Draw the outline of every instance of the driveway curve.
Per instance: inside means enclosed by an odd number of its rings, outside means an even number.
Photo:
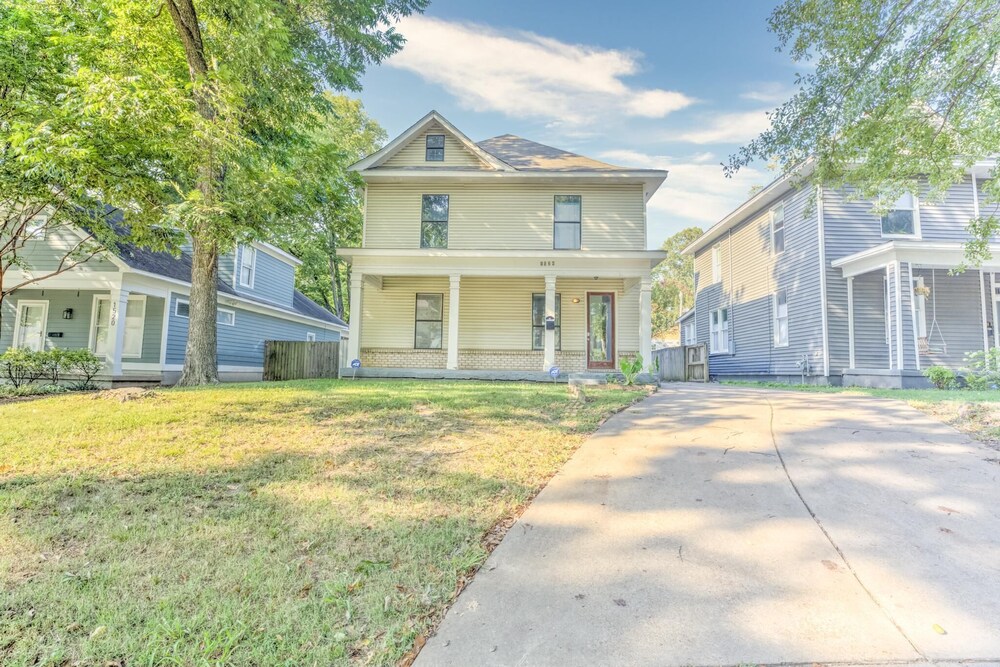
[[[533,502],[457,600],[415,665],[551,665],[928,664],[1000,665],[1000,471],[995,452],[900,402],[861,397],[678,383],[610,420],[592,436]]]

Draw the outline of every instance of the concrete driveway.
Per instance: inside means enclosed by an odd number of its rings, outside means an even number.
[[[898,402],[861,397],[676,384],[609,421],[579,451],[530,506],[457,601],[418,658],[416,665],[556,665],[919,664],[1000,664],[1000,464],[1000,454]]]

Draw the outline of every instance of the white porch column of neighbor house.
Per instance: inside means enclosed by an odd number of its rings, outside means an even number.
[[[363,317],[363,306],[362,302],[364,274],[352,270],[350,281],[350,315],[348,325],[348,352],[349,362],[360,358],[361,343],[360,336],[361,325]]]
[[[122,373],[122,356],[124,344],[126,327],[126,318],[129,294],[127,289],[111,289],[110,299],[109,328],[112,341],[110,367],[112,377],[119,377]]]
[[[546,326],[543,331],[543,350],[543,370],[547,371],[556,365],[555,350],[556,352],[555,329],[550,329]],[[556,282],[556,276],[547,274],[544,278],[545,288],[545,315],[547,323],[549,317],[555,318]]]
[[[640,347],[639,352],[646,367],[650,367],[652,363],[652,336],[651,313],[651,297],[652,281],[650,277],[646,276],[641,279],[640,285],[639,304],[640,315],[639,329]]]
[[[459,321],[460,289],[461,275],[450,275],[449,309],[448,342],[447,359],[447,370],[458,370],[459,366]]]

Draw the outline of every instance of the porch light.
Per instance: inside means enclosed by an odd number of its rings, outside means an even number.
[[[572,299],[572,303],[577,304],[579,304],[581,300],[577,297]]]
[[[61,317],[65,320],[71,320],[73,317],[73,309],[71,308],[66,308],[63,312]]]

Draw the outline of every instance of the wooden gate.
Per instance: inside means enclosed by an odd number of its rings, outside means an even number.
[[[659,379],[666,381],[695,381],[706,382],[709,377],[707,347],[703,345],[698,345],[663,348],[652,352],[659,361]]]
[[[338,377],[339,363],[339,342],[266,341],[265,346],[263,379],[269,381],[279,381],[301,379],[332,378]]]

